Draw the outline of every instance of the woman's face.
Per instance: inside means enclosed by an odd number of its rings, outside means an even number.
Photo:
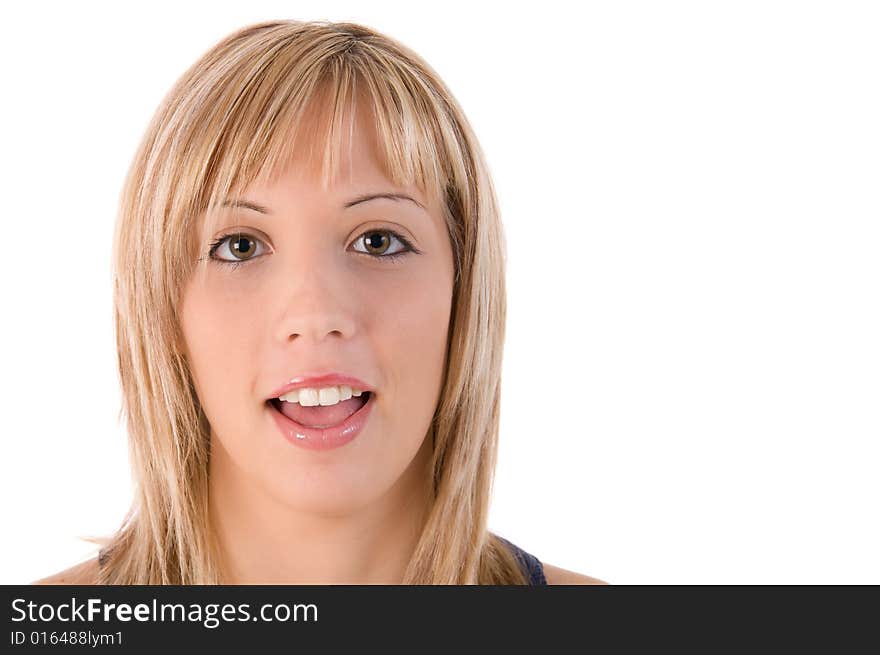
[[[298,159],[273,185],[251,186],[242,199],[265,210],[232,205],[219,210],[220,224],[201,249],[205,258],[212,243],[228,234],[209,259],[204,277],[192,276],[183,292],[181,319],[188,357],[200,401],[211,426],[211,483],[260,491],[293,508],[322,515],[338,515],[366,506],[393,489],[402,494],[414,493],[413,485],[422,484],[431,446],[426,436],[439,398],[444,367],[453,287],[453,257],[446,226],[436,199],[424,197],[416,187],[394,187],[381,171],[370,126],[362,121],[354,128],[349,161],[341,161],[340,174],[324,192],[316,172]],[[269,401],[275,391],[295,377],[334,372],[359,378],[375,390],[370,417],[356,438],[330,450],[313,450],[294,443],[283,435]],[[402,193],[417,201],[377,198],[346,207],[355,198],[376,193]],[[418,252],[411,252],[394,234],[404,237]]]

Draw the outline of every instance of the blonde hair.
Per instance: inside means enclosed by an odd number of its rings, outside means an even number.
[[[433,502],[403,581],[407,584],[525,584],[524,574],[512,552],[486,526],[497,449],[502,355],[506,314],[504,237],[494,190],[481,149],[460,107],[438,76],[418,55],[385,35],[358,24],[286,20],[250,25],[221,40],[183,74],[160,105],[139,147],[124,184],[114,240],[114,309],[120,378],[135,487],[133,503],[118,531],[100,552],[99,584],[213,584],[221,582],[217,546],[209,524],[207,479],[210,428],[195,391],[177,314],[182,287],[198,265],[199,224],[207,209],[282,171],[292,154],[302,119],[313,108],[327,123],[309,127],[324,146],[321,172],[324,187],[337,170],[340,130],[347,105],[365,97],[375,115],[381,163],[388,177],[397,185],[416,184],[442,205],[454,256],[455,273],[445,376],[440,399],[427,437],[433,439]]]

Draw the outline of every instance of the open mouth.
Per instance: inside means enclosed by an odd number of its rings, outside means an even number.
[[[360,395],[331,405],[302,406],[298,403],[285,402],[275,397],[266,401],[278,412],[300,426],[313,429],[322,429],[334,427],[340,425],[362,409],[370,400],[373,392],[365,391]]]
[[[316,451],[328,451],[339,448],[355,439],[363,432],[369,421],[376,402],[373,392],[364,392],[360,395],[332,405],[303,407],[296,403],[281,401],[277,398],[269,399],[266,403],[272,418],[280,433],[288,442],[305,449]]]

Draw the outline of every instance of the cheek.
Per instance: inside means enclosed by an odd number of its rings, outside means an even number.
[[[450,299],[441,294],[423,293],[417,301],[401,307],[397,329],[398,338],[402,341],[401,355],[405,353],[408,361],[415,369],[435,369],[442,366],[443,362],[438,360],[445,352],[450,306]]]
[[[244,383],[249,377],[247,366],[252,365],[253,358],[249,353],[254,328],[252,313],[233,299],[201,289],[185,294],[182,308],[181,323],[193,376],[195,380],[199,397],[209,418],[222,418],[223,407],[229,407],[230,387],[236,383]]]
[[[446,351],[451,304],[451,283],[441,271],[421,276],[415,276],[406,282],[406,289],[400,288],[392,297],[396,300],[376,321],[382,342],[380,360],[389,363],[394,373],[395,411],[408,418],[408,422],[424,423],[430,421],[439,398]],[[411,430],[417,426],[411,424],[406,426]]]

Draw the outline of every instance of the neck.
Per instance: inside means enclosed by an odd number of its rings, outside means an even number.
[[[369,505],[343,514],[317,515],[283,503],[236,466],[216,439],[212,444],[209,481],[209,502],[211,521],[221,557],[220,567],[223,584],[401,584],[420,535],[430,504],[430,439],[425,439],[421,449],[400,479],[381,497]]]

